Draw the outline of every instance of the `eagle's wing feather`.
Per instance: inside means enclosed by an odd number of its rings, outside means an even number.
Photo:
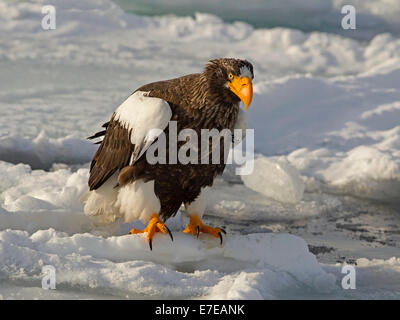
[[[111,176],[117,171],[128,165],[134,164],[167,126],[172,116],[172,112],[168,102],[162,99],[147,96],[146,92],[140,91],[136,91],[117,108],[107,126],[104,138],[92,161],[90,169],[89,186],[91,190],[97,189]]]

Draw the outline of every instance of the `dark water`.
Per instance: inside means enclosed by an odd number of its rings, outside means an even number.
[[[200,1],[186,0],[114,0],[114,2],[121,6],[125,11],[141,15],[155,16],[160,15],[192,16],[197,12],[209,13],[219,16],[226,22],[241,21],[245,22],[256,28],[265,28],[282,27],[296,29],[306,32],[316,31],[333,33],[362,40],[368,40],[378,33],[388,32],[396,35],[400,34],[400,24],[390,24],[381,17],[364,12],[356,11],[357,30],[344,30],[341,26],[341,21],[345,14],[340,13],[340,8],[335,8],[330,1],[320,0],[306,0],[290,1],[262,0],[248,0],[244,1],[234,0],[204,0]]]

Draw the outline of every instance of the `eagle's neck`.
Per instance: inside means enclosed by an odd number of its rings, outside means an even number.
[[[225,89],[222,84],[211,81],[204,73],[201,73],[196,80],[191,83],[191,90],[188,92],[190,96],[189,101],[188,110],[194,118],[195,121],[201,129],[216,129],[220,130],[227,129],[232,129],[237,120],[239,109],[239,99],[230,99],[224,92]]]

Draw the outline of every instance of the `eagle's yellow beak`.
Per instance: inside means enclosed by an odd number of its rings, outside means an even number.
[[[237,95],[244,104],[245,106],[245,110],[248,110],[247,109],[251,103],[253,94],[253,90],[252,83],[251,79],[248,77],[241,77],[233,76],[233,78],[230,83],[228,81],[228,85],[231,91]]]

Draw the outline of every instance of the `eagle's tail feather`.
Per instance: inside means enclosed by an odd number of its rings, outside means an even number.
[[[99,189],[90,191],[88,189],[79,199],[84,207],[84,211],[85,215],[89,216],[95,225],[98,226],[109,224],[115,221],[119,216],[119,211],[115,204],[118,194],[118,190],[114,189],[114,187],[117,182],[117,174],[113,174]]]
[[[106,130],[102,130],[104,131],[100,131],[89,137],[87,137],[88,140],[92,140],[99,137],[104,136],[106,132]]]

